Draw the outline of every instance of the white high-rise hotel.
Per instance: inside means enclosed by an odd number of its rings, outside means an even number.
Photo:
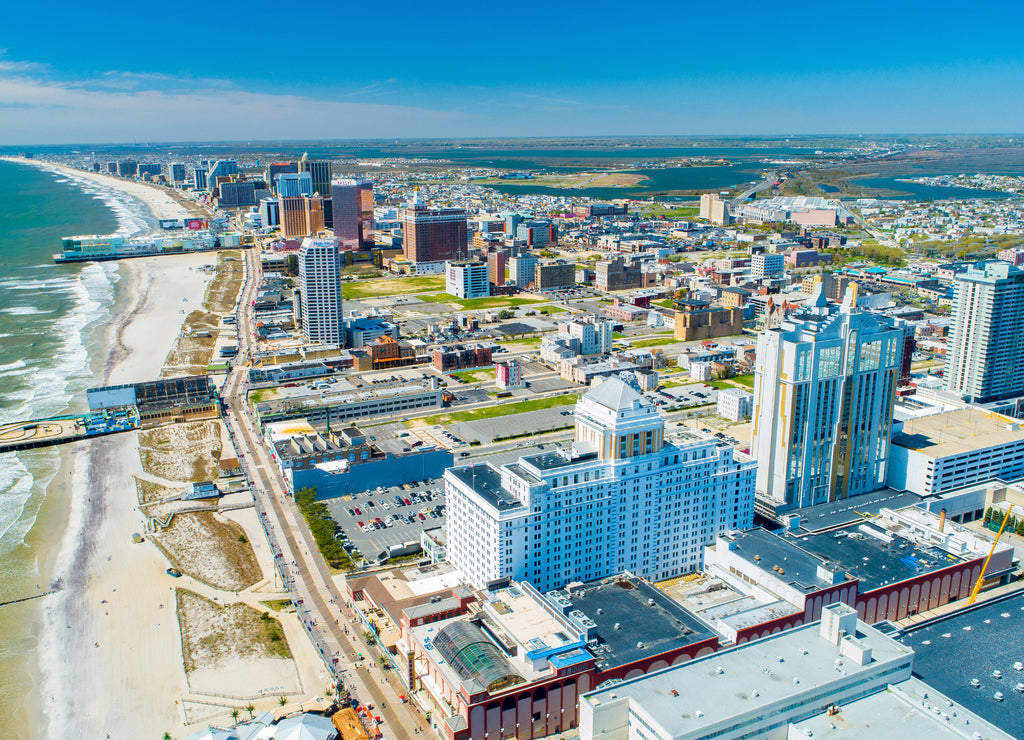
[[[688,573],[700,567],[703,547],[723,531],[748,528],[752,525],[755,463],[714,439],[688,430],[672,442],[665,442],[665,424],[655,407],[636,390],[614,377],[585,394],[577,404],[575,441],[572,447],[522,458],[499,469],[490,463],[447,469],[445,476],[448,558],[478,588],[503,578],[528,581],[542,592],[573,582],[595,580],[626,570],[653,580]]]
[[[856,286],[849,288],[842,307],[828,303],[819,286],[809,308],[758,336],[754,399],[752,452],[757,462],[757,509],[769,517],[788,509],[818,504],[876,490],[885,486],[897,376],[901,365],[904,333],[891,319],[863,311],[856,306]]]
[[[306,237],[303,241],[298,254],[302,331],[307,342],[343,346],[345,337],[343,318],[340,272],[341,266],[337,244],[334,239],[320,240]]]

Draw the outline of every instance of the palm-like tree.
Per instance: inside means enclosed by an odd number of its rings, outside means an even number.
[[[278,697],[278,703],[280,707],[284,707],[287,702],[287,700],[285,696],[282,695]]]
[[[241,711],[236,707],[231,710],[231,716],[235,725],[237,725],[239,716]]]
[[[251,702],[245,706],[245,710],[249,713],[250,719],[253,719],[255,708]]]

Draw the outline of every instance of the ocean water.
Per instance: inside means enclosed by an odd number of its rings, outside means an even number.
[[[61,237],[73,234],[118,232],[128,234],[150,229],[151,223],[142,204],[83,178],[70,177],[32,166],[0,161],[0,424],[85,410],[85,389],[96,384],[107,355],[107,330],[118,294],[118,267],[116,263],[57,265],[51,261]],[[56,447],[32,451],[0,454],[0,602],[29,596],[47,588],[47,574],[40,572],[40,558],[58,544],[64,531],[32,531],[46,503],[47,489],[60,467],[62,451]],[[0,728],[12,726],[6,721],[24,705],[26,693],[32,690],[28,665],[38,640],[38,611],[41,600],[0,607]],[[47,526],[66,519],[66,512],[47,518]]]

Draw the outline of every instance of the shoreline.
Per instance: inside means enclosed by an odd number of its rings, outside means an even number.
[[[131,181],[100,173],[92,172],[42,160],[28,159],[17,157],[0,157],[1,159],[23,165],[32,166],[65,176],[81,178],[118,191],[144,204],[153,220],[189,217],[189,211],[176,201],[158,185]]]
[[[165,572],[166,564],[152,547],[131,544],[131,532],[141,530],[133,475],[141,471],[135,434],[83,442],[61,450],[58,472],[48,483],[38,517],[27,535],[34,547],[41,581],[63,580],[63,589],[34,606],[33,634],[36,644],[28,653],[28,670],[32,685],[15,719],[25,737],[81,736],[157,736],[182,722],[174,701],[187,690],[173,606],[165,596],[152,599],[134,597],[154,590],[146,586]],[[217,258],[203,253],[144,258],[118,263],[118,278],[109,320],[92,330],[90,364],[96,385],[156,379],[186,317],[171,307],[198,308],[210,277],[194,269]],[[186,212],[167,195],[152,187],[31,160],[23,161],[57,173],[93,180],[143,204],[149,217],[179,217]],[[117,591],[125,595],[116,622],[110,619]],[[122,229],[125,223],[118,208],[107,202]],[[152,197],[138,198],[138,189],[152,192]]]

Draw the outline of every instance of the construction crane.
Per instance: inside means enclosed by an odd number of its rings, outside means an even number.
[[[996,537],[986,558],[976,583],[970,595],[967,606],[973,605],[980,591],[984,581],[986,571],[1000,539],[1008,522],[1014,505],[1010,504],[1007,509]]]

